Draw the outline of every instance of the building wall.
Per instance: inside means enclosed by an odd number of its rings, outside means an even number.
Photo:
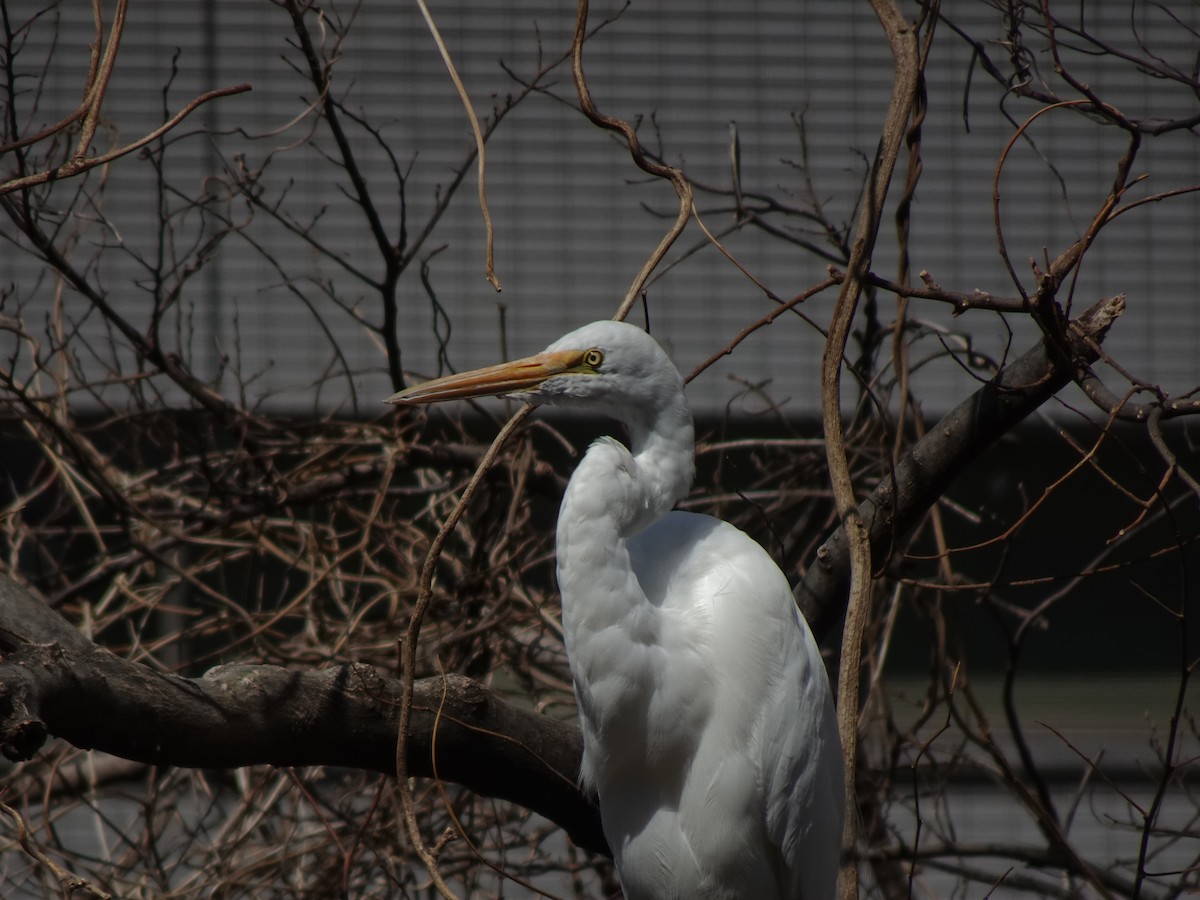
[[[329,164],[330,134],[303,114],[314,97],[285,11],[273,3],[162,3],[132,6],[106,111],[104,138],[118,144],[143,133],[204,89],[249,80],[254,91],[207,105],[171,137],[164,170],[179,190],[159,198],[156,167],[136,155],[87,180],[92,198],[67,223],[84,228],[71,253],[81,267],[95,267],[117,306],[145,322],[157,258],[181,260],[221,224],[191,202],[205,196],[229,197],[218,209],[245,226],[182,291],[167,332],[213,382],[278,411],[339,410],[371,414],[390,389],[378,340],[357,320],[380,321],[379,297],[349,271],[378,279],[383,267],[344,172]],[[891,79],[889,55],[866,3],[761,1],[756,3],[632,4],[588,42],[585,63],[593,97],[602,110],[640,123],[642,139],[703,186],[730,188],[730,122],[737,122],[743,193],[771,195],[800,209],[815,199],[835,226],[852,221],[865,166],[874,149]],[[502,351],[499,303],[505,305],[507,353],[525,354],[585,320],[610,316],[676,210],[672,189],[634,169],[624,148],[577,113],[569,69],[560,66],[507,115],[488,145],[488,195],[495,228],[499,296],[484,280],[484,244],[473,169],[422,250],[440,318],[415,264],[400,281],[400,341],[405,369],[422,374],[492,362]],[[329,4],[323,33],[337,98],[374,200],[397,241],[402,207],[411,243],[472,147],[463,110],[415,3]],[[922,149],[924,170],[913,211],[911,261],[947,288],[1016,293],[996,251],[992,174],[1015,127],[1037,107],[1008,96],[982,72],[951,23],[977,36],[1003,62],[1004,21],[989,3],[954,3],[937,31]],[[1137,374],[1177,392],[1200,383],[1200,313],[1194,300],[1200,200],[1188,195],[1137,209],[1112,225],[1088,257],[1073,295],[1078,306],[1124,291],[1131,307],[1109,345]],[[1111,182],[1125,136],[1066,109],[1041,117],[1012,149],[999,184],[1008,252],[1026,290],[1033,284],[1027,260],[1057,255],[1085,229]],[[519,78],[567,51],[575,4],[442,2],[433,11],[481,117],[520,92]],[[650,324],[686,373],[774,306],[691,227],[669,258],[697,251],[650,285]],[[757,413],[776,403],[797,416],[815,412],[821,335],[835,296],[829,291],[755,336],[741,351],[711,368],[689,389],[699,410]],[[924,335],[912,358],[940,357],[917,370],[916,387],[929,413],[950,407],[988,370],[969,367],[1023,349],[1034,333],[1022,317],[979,312],[956,318],[945,305],[918,301],[908,312]],[[16,106],[26,132],[66,114],[79,100],[91,27],[86,4],[63,4],[31,26],[18,61],[29,77]],[[1188,71],[1197,49],[1195,5],[1169,4],[1178,20],[1149,5],[1089,4],[1089,27],[1131,53],[1149,53]],[[1181,86],[1142,74],[1131,62],[1075,54],[1071,65],[1128,114],[1191,115],[1197,100]],[[727,236],[728,247],[774,292],[788,298],[824,277],[828,260],[752,228]],[[1145,143],[1137,169],[1153,176],[1130,196],[1200,183],[1195,134],[1182,130]],[[55,287],[33,259],[8,248],[0,259],[5,311],[38,322],[55,303]],[[90,336],[96,358],[80,365],[128,370],[136,361],[107,351],[104,324],[67,290],[65,314]],[[255,170],[269,161],[259,186],[265,207],[253,210],[221,184],[243,167]],[[714,232],[734,223],[731,198],[701,192],[698,208]],[[810,221],[772,213],[766,219],[816,245],[824,241]],[[895,240],[886,227],[873,264],[886,277],[896,273]],[[49,203],[65,210],[80,184],[55,185]],[[161,241],[154,209],[168,206],[175,233]],[[1063,93],[1075,97],[1042,57],[1035,71]],[[595,26],[623,8],[610,1],[592,7]],[[881,293],[881,319],[891,321],[895,300]],[[299,231],[333,251],[324,257]],[[43,91],[32,87],[49,59]]]

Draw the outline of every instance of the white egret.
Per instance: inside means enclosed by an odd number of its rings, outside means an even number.
[[[609,436],[593,441],[568,483],[557,527],[557,567],[565,641],[585,739],[581,783],[598,794],[603,829],[628,898],[794,898],[826,900],[834,895],[843,817],[842,763],[831,692],[817,644],[793,601],[787,580],[763,548],[737,528],[710,516],[671,510],[691,487],[694,471],[693,423],[679,373],[655,340],[631,324],[604,320],[581,327],[530,358],[429,381],[388,398],[401,406],[493,394],[600,412],[628,427],[629,448]]]

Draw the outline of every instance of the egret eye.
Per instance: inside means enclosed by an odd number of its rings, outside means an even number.
[[[593,369],[598,368],[603,361],[604,355],[602,351],[598,349],[591,349],[584,354],[583,359],[584,364]]]

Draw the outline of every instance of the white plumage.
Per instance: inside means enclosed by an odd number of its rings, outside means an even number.
[[[738,529],[713,517],[671,510],[690,488],[694,472],[694,429],[678,372],[653,338],[631,324],[603,321],[579,328],[534,357],[417,385],[388,399],[401,405],[496,393],[601,412],[627,425],[630,447],[606,436],[591,444],[568,484],[559,514],[557,548],[564,631],[584,735],[583,784],[597,791],[605,833],[627,898],[832,898],[836,882],[843,810],[842,763],[831,694],[820,652],[792,597],[787,580],[762,547]]]

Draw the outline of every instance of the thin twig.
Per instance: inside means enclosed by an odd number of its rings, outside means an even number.
[[[208,91],[196,97],[165,123],[132,143],[96,157],[76,157],[57,167],[0,183],[0,195],[9,193],[36,185],[72,177],[92,168],[105,165],[131,153],[155,141],[176,127],[201,105],[218,98],[243,93],[252,89],[250,84],[244,83],[234,86]]]
[[[19,812],[6,804],[0,802],[0,810],[12,818],[17,826],[17,842],[22,850],[51,872],[60,885],[65,897],[73,896],[77,891],[83,891],[102,900],[111,900],[112,895],[98,888],[82,877],[72,874],[56,863],[30,841],[26,824]]]
[[[461,99],[471,125],[477,149],[478,194],[480,207],[486,233],[486,267],[485,274],[488,281],[497,292],[501,291],[501,285],[494,271],[494,230],[486,198],[485,176],[486,172],[485,149],[485,140],[468,93],[456,69],[448,49],[424,0],[417,0],[418,5],[434,39],[454,85]]]
[[[868,612],[871,578],[871,550],[868,532],[859,510],[850,473],[841,417],[840,382],[842,360],[882,216],[883,202],[906,131],[918,86],[919,72],[918,51],[914,32],[893,0],[872,0],[872,5],[887,36],[894,59],[894,81],[889,105],[849,261],[847,278],[842,287],[829,330],[822,362],[822,405],[828,466],[838,512],[849,540],[851,559],[849,595],[839,674],[838,720],[845,761],[846,808],[838,894],[841,900],[855,900],[858,895],[856,850],[857,808],[854,785],[857,757],[859,668],[862,640]]]
[[[635,130],[629,123],[621,119],[600,113],[592,101],[583,70],[582,50],[587,31],[588,0],[579,0],[572,50],[572,69],[581,109],[595,125],[619,133],[625,138],[634,162],[647,173],[671,181],[681,204],[676,220],[638,272],[614,318],[624,319],[641,293],[647,279],[685,228],[693,210],[692,190],[690,184],[680,169],[652,161],[642,149]]]
[[[416,673],[417,645],[424,616],[431,603],[433,577],[445,543],[471,502],[476,490],[495,461],[508,438],[533,410],[533,405],[526,405],[511,417],[492,442],[454,508],[434,537],[421,570],[418,596],[410,615],[402,646],[402,690],[396,751],[396,769],[406,828],[415,850],[425,863],[440,894],[448,899],[455,896],[445,883],[438,869],[436,858],[424,844],[416,818],[415,806],[407,779],[407,740],[411,719]]]

